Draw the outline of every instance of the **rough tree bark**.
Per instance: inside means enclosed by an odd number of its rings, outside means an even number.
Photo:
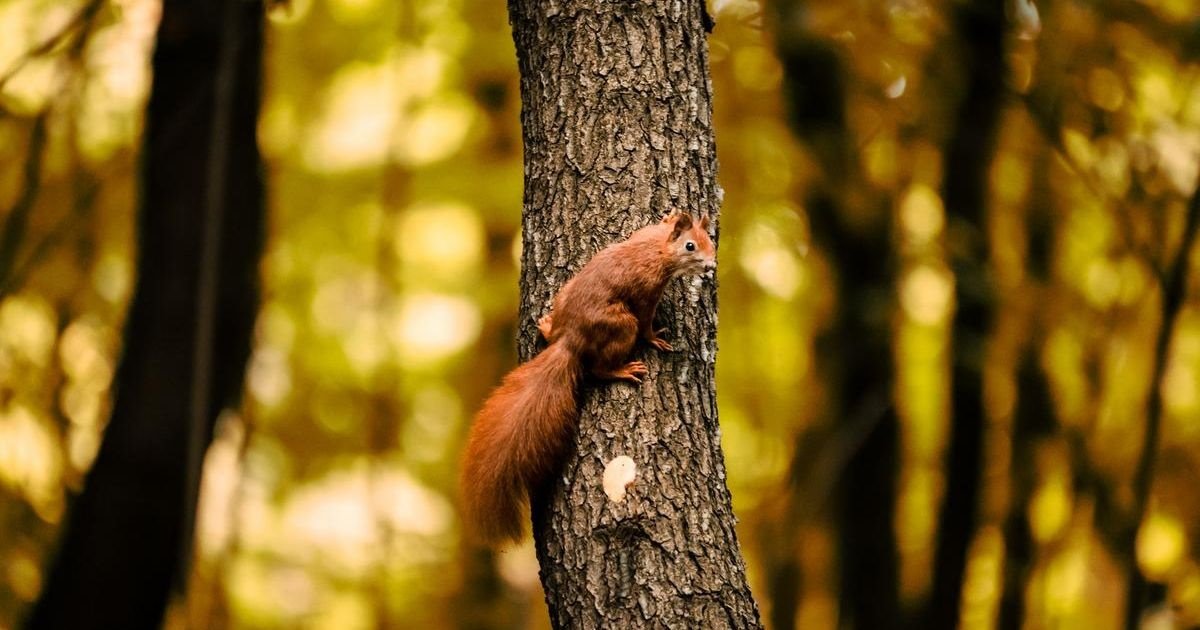
[[[555,627],[757,628],[760,624],[738,545],[719,440],[714,384],[716,306],[714,282],[683,280],[668,289],[658,314],[676,351],[670,353],[641,349],[636,353],[652,370],[644,385],[584,383],[577,448],[551,486],[534,491],[534,533],[551,620]],[[595,0],[509,0],[510,17],[520,66],[525,170],[519,352],[526,360],[539,350],[534,320],[547,311],[552,294],[595,252],[675,208],[716,219],[722,195],[716,176],[706,32],[711,23],[700,0],[670,3],[643,1],[612,3]],[[603,465],[618,454],[633,457],[640,471],[630,497],[618,505],[605,498],[600,482]]]
[[[182,589],[191,553],[191,535],[202,454],[210,441],[216,414],[239,396],[257,302],[257,269],[264,222],[263,192],[255,133],[258,108],[262,26],[262,4],[243,0],[167,0],[164,5],[153,62],[153,83],[146,117],[139,235],[138,281],[125,332],[125,348],[118,371],[113,412],[99,452],[81,495],[74,501],[47,584],[28,621],[29,628],[151,628],[160,625],[171,588]]]

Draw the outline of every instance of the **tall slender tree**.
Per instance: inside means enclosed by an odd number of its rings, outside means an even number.
[[[756,628],[760,624],[738,545],[720,445],[714,384],[716,307],[714,281],[670,287],[658,311],[675,351],[641,353],[651,372],[644,384],[584,384],[576,450],[552,484],[533,493],[534,531],[551,621],[555,627],[647,627]],[[702,1],[610,3],[597,0],[510,0],[509,9],[520,66],[525,170],[519,354],[526,360],[538,351],[535,319],[547,311],[552,294],[597,250],[674,209],[717,220],[722,194],[717,182],[706,33],[713,26]],[[630,498],[619,504],[608,501],[600,486],[603,465],[617,455],[631,456],[640,470]]]
[[[147,111],[144,141],[137,286],[128,318],[112,416],[82,494],[73,502],[55,563],[27,624],[31,628],[151,628],[160,625],[172,589],[181,590],[188,569],[200,469],[218,412],[238,398],[257,302],[257,271],[264,221],[263,190],[255,132],[260,88],[262,5],[251,1],[166,0],[153,57],[153,83]]]
[[[852,133],[846,122],[846,69],[833,45],[808,31],[803,0],[775,1],[780,58],[784,71],[788,112],[793,132],[815,156],[824,176],[806,192],[803,200],[814,238],[833,264],[839,305],[834,321],[817,341],[818,360],[830,391],[827,425],[831,436],[823,450],[843,452],[825,457],[846,463],[834,471],[839,485],[835,519],[841,568],[839,595],[841,623],[852,628],[894,628],[900,623],[899,568],[893,531],[899,432],[892,398],[894,362],[884,359],[892,353],[889,311],[893,301],[894,265],[889,198],[870,196],[871,208],[850,208],[848,190],[863,187]],[[794,611],[773,612],[772,624],[788,629],[794,622]],[[791,500],[821,499],[796,493]]]
[[[918,628],[948,629],[957,627],[969,548],[976,529],[979,511],[984,439],[983,371],[987,341],[993,321],[994,299],[989,269],[990,256],[987,236],[988,174],[996,146],[1005,89],[1005,17],[1003,0],[976,0],[953,5],[953,25],[962,50],[962,92],[943,150],[942,198],[946,208],[949,257],[955,277],[955,311],[952,327],[953,340],[951,418],[945,468],[945,490],[938,525],[931,596],[917,622]]]
[[[1024,213],[1026,242],[1025,281],[1021,297],[1011,300],[1020,311],[1027,331],[1018,351],[1020,355],[1014,367],[1017,401],[1010,420],[1009,495],[1007,511],[1003,521],[1004,549],[1003,580],[996,626],[1001,630],[1020,630],[1026,617],[1026,596],[1038,551],[1028,515],[1038,476],[1036,463],[1038,448],[1056,438],[1061,430],[1055,417],[1052,384],[1040,361],[1041,349],[1048,334],[1050,315],[1035,307],[1053,289],[1052,260],[1055,227],[1050,209],[1049,152],[1042,148],[1034,155],[1032,196]]]
[[[1150,602],[1154,587],[1142,572],[1137,560],[1137,536],[1142,522],[1147,516],[1153,489],[1154,471],[1159,452],[1164,412],[1163,392],[1160,385],[1166,373],[1175,327],[1186,304],[1192,253],[1200,233],[1200,176],[1197,176],[1197,186],[1188,201],[1180,243],[1160,282],[1162,319],[1155,341],[1150,393],[1147,397],[1144,435],[1134,474],[1133,485],[1134,504],[1129,526],[1121,535],[1118,546],[1128,567],[1129,579],[1126,602],[1125,629],[1132,630],[1140,627],[1144,610]]]
[[[893,375],[891,324],[895,275],[890,198],[859,194],[871,207],[850,207],[850,188],[863,188],[853,135],[847,123],[845,68],[834,46],[806,30],[804,1],[782,0],[776,3],[778,22],[778,48],[783,67],[792,129],[821,165],[822,178],[803,195],[813,236],[833,264],[838,300],[837,316],[817,342],[818,360],[831,393],[827,424],[832,438],[824,449],[843,452],[828,457],[846,462],[837,469],[837,512],[834,520],[841,566],[839,585],[840,617],[845,627],[885,629],[899,626],[899,568],[893,528],[895,509],[899,429],[895,408],[891,402]],[[792,627],[795,611],[773,611],[772,622],[775,627]],[[820,498],[796,494],[790,500],[809,501]]]

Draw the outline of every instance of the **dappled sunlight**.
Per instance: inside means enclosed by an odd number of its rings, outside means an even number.
[[[927,265],[922,265],[908,272],[901,281],[900,294],[900,302],[905,312],[913,322],[923,325],[934,325],[942,323],[949,314],[953,294],[952,277],[946,272]]]
[[[290,392],[293,386],[286,354],[276,349],[264,346],[256,349],[249,362],[246,379],[248,391],[258,403],[268,407],[278,406]]]
[[[388,468],[378,471],[369,470],[370,462],[360,460],[330,474],[314,483],[300,486],[291,492],[279,515],[282,539],[274,543],[280,549],[305,549],[299,558],[317,561],[329,570],[353,574],[361,573],[374,563],[382,560],[377,554],[384,536],[409,535],[425,537],[445,535],[451,522],[449,507],[445,500],[421,485],[402,469]],[[408,547],[394,551],[402,558],[419,561],[428,551]]]
[[[462,147],[475,116],[475,106],[472,101],[454,92],[440,88],[450,66],[445,53],[435,48],[410,49],[396,46],[377,64],[353,63],[338,71],[326,92],[324,111],[305,149],[305,163],[312,170],[331,173],[380,165],[389,157],[409,166],[418,167],[446,158]],[[284,134],[276,132],[268,137],[277,138]],[[283,121],[269,118],[276,126]]]
[[[391,149],[392,155],[401,163],[414,167],[430,164],[449,157],[462,147],[476,114],[475,106],[469,99],[456,95],[447,95],[432,98],[415,106],[410,115],[398,121]]]
[[[1172,431],[1178,432],[1181,439],[1195,443],[1200,436],[1200,311],[1193,309],[1181,314],[1176,343],[1162,382],[1164,402],[1170,415]]]
[[[1060,460],[1044,457],[1040,478],[1040,482],[1034,491],[1028,507],[1028,516],[1031,532],[1035,540],[1045,543],[1058,539],[1069,522],[1072,506],[1072,497],[1066,471]],[[1053,453],[1060,457],[1062,453]]]
[[[484,254],[485,238],[484,226],[472,208],[460,202],[443,201],[418,203],[404,212],[396,225],[393,241],[397,256],[408,280],[415,284],[425,283],[470,285],[478,275]]]
[[[441,383],[432,383],[412,393],[409,421],[403,426],[401,440],[406,460],[421,465],[435,465],[453,458],[457,448],[457,441],[465,421],[463,404],[458,393]]]
[[[0,410],[0,481],[24,497],[44,520],[55,523],[60,517],[63,509],[62,481],[63,465],[58,449],[56,437],[44,419],[40,418],[28,406],[10,404]]]
[[[794,236],[786,238],[770,225],[763,223],[755,223],[748,227],[740,242],[741,248],[739,261],[745,272],[757,282],[767,293],[784,300],[790,300],[800,291],[805,290],[809,281],[807,268],[798,261],[795,245],[787,245],[794,242]]]
[[[269,500],[267,482],[253,470],[239,471],[238,450],[246,436],[237,428],[231,428],[216,442],[208,457],[202,502],[205,507],[199,533],[201,548],[208,556],[227,555],[235,544],[239,554],[228,567],[227,586],[230,599],[249,616],[267,615],[279,622],[329,614],[328,623],[358,618],[359,614],[331,601],[343,598],[358,599],[352,592],[343,592],[346,585],[370,578],[391,566],[422,565],[442,560],[450,550],[451,512],[444,498],[419,483],[401,467],[356,458],[343,461],[321,477],[286,490],[282,504]]]
[[[910,464],[904,478],[898,484],[899,497],[894,525],[897,548],[902,562],[900,576],[900,593],[904,598],[912,600],[926,593],[931,584],[932,552],[937,527],[936,508],[943,495],[942,481],[932,462]]]
[[[6,106],[20,114],[29,115],[45,107],[47,103],[61,88],[59,82],[61,76],[56,62],[51,60],[30,61],[21,72],[5,86],[4,94]]]
[[[532,538],[521,543],[518,547],[510,550],[499,558],[497,570],[500,576],[513,587],[523,590],[535,590],[540,588],[539,579],[539,568]]]
[[[0,302],[0,350],[2,363],[15,367],[23,363],[31,367],[45,367],[51,356],[57,334],[54,325],[54,314],[49,304],[36,295],[17,296],[7,298]]]
[[[109,302],[115,304],[124,303],[128,298],[132,289],[133,279],[132,261],[128,257],[118,253],[109,251],[100,256],[92,276],[92,283],[97,293]]]
[[[1151,513],[1142,524],[1137,539],[1137,562],[1151,579],[1166,579],[1172,575],[1183,559],[1184,554],[1189,545],[1187,535],[1178,519],[1157,511]]]
[[[959,116],[976,95],[957,3],[712,0],[708,66],[719,166],[720,237],[717,420],[747,573],[765,621],[807,629],[867,628],[842,578],[887,572],[896,616],[914,628],[937,582],[942,507],[966,468],[980,472],[958,604],[961,628],[1121,628],[1130,577],[1139,570],[1153,591],[1146,609],[1181,628],[1200,624],[1200,506],[1194,488],[1200,466],[1200,249],[1180,251],[1200,176],[1200,91],[1194,0],[1005,0],[1003,62],[998,68],[997,133],[963,139]],[[225,347],[228,322],[218,321],[204,348],[217,363],[208,383],[180,381],[178,391],[212,396],[229,374],[244,391],[226,400],[204,458],[189,592],[172,605],[196,628],[544,628],[547,616],[533,542],[493,554],[472,547],[458,519],[462,442],[482,399],[517,362],[516,343],[551,296],[520,296],[523,212],[611,213],[625,227],[631,208],[560,207],[561,200],[524,197],[521,179],[534,173],[523,149],[518,61],[506,4],[486,1],[289,0],[268,6],[258,138],[268,214],[250,345],[245,357]],[[124,322],[142,279],[146,164],[221,166],[223,157],[141,154],[161,2],[105,0],[87,21],[85,0],[0,0],[0,551],[0,630],[16,627],[45,588],[64,523],[102,449],[131,339],[191,340],[200,327],[191,319],[132,330]],[[694,168],[706,155],[661,153],[654,124],[600,131],[647,144],[658,169]],[[623,192],[644,175],[580,164],[559,185],[585,190],[597,178]],[[978,419],[981,433],[975,459],[951,471],[952,435]],[[663,185],[657,172],[647,192],[654,205],[707,208],[707,199]],[[982,157],[979,196],[963,195],[953,150]],[[667,329],[679,359],[710,360],[711,347]],[[878,517],[888,540],[848,540],[862,514]],[[604,94],[636,119],[647,106],[631,93]],[[963,415],[964,373],[983,404]],[[550,2],[547,19],[569,29],[569,10]],[[877,555],[865,569],[846,562],[863,548]],[[662,308],[672,318],[699,304],[688,300]],[[190,272],[171,268],[165,287]]]
[[[343,24],[348,25],[375,17],[378,13],[380,3],[384,0],[333,0],[328,5],[331,15],[335,20]]]
[[[84,94],[79,105],[77,142],[80,153],[94,164],[99,164],[136,141],[142,125],[140,108],[147,97],[150,85],[149,57],[161,11],[159,3],[149,0],[120,0],[110,10],[121,16],[98,28],[89,42],[87,62],[91,79],[83,86]]]
[[[315,327],[326,334],[338,335],[355,326],[378,302],[380,293],[385,290],[374,270],[364,265],[359,265],[345,258],[331,256],[317,262],[317,276],[323,278],[313,294],[310,314]]]
[[[475,341],[481,328],[481,319],[478,307],[465,298],[451,295],[427,293],[407,296],[403,299],[389,329],[389,336],[402,357],[416,365],[431,363],[448,357],[463,350]]]
[[[226,413],[218,420],[213,441],[205,456],[198,505],[198,520],[196,526],[196,541],[200,553],[211,556],[228,548],[233,542],[234,525],[239,513],[239,477],[242,473],[241,450],[245,447],[246,429],[244,420],[233,414]]]
[[[70,380],[80,382],[82,386],[100,393],[107,389],[112,380],[114,372],[112,349],[115,344],[112,333],[100,323],[86,318],[71,323],[63,332],[59,342],[59,353],[63,370]]]
[[[944,226],[944,211],[941,199],[930,186],[922,184],[914,184],[904,194],[900,203],[900,221],[908,236],[916,246],[923,246],[939,236]]]
[[[388,146],[387,138],[396,123],[398,108],[397,78],[391,64],[371,65],[360,63],[344,67],[332,80],[327,92],[323,118],[317,125],[304,152],[307,166],[313,170],[334,173],[345,170],[375,166],[381,163],[387,154]]]
[[[961,625],[963,629],[985,629],[993,627],[1002,590],[1002,573],[1004,561],[1004,540],[1000,528],[993,526],[988,526],[981,529],[974,538],[970,552],[970,561],[967,567],[967,574],[964,580]]]
[[[782,70],[774,52],[765,46],[751,45],[737,48],[733,56],[733,64],[734,74],[740,84],[748,90],[766,92],[773,91],[779,88],[782,77]]]

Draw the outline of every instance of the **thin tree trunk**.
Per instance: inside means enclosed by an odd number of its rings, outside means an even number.
[[[893,286],[892,227],[887,203],[876,208],[868,225],[854,225],[848,219],[845,190],[854,185],[858,172],[852,135],[847,127],[842,64],[834,49],[802,30],[802,2],[779,2],[779,47],[786,82],[791,123],[798,137],[805,142],[824,168],[825,181],[804,200],[813,235],[835,267],[839,307],[833,324],[817,341],[817,355],[832,395],[828,412],[833,449],[845,444],[844,468],[838,467],[837,535],[841,568],[839,586],[841,627],[885,629],[899,626],[898,560],[893,529],[897,472],[898,430],[895,408],[890,402],[893,386],[890,333]],[[773,612],[773,622],[784,628],[794,625],[794,614],[781,610]]]
[[[1150,585],[1138,566],[1136,554],[1136,542],[1139,528],[1147,513],[1152,490],[1155,463],[1157,459],[1164,405],[1161,384],[1170,359],[1170,348],[1176,323],[1186,302],[1191,252],[1200,233],[1200,176],[1198,183],[1188,203],[1181,241],[1174,258],[1165,273],[1161,289],[1162,319],[1156,339],[1153,370],[1147,402],[1146,423],[1143,440],[1133,480],[1134,507],[1130,526],[1117,542],[1129,568],[1125,623],[1126,630],[1133,630],[1139,627],[1143,610],[1149,602],[1151,590]]]
[[[584,383],[577,448],[551,486],[534,492],[534,530],[551,622],[557,628],[757,628],[760,624],[737,541],[719,439],[714,384],[716,307],[714,282],[685,286],[689,279],[672,285],[659,308],[659,318],[676,350],[672,354],[642,349],[636,353],[652,370],[644,385]],[[717,183],[705,27],[712,25],[700,0],[679,3],[510,0],[509,9],[520,66],[525,163],[520,354],[526,360],[536,352],[535,318],[545,312],[551,296],[594,252],[675,208],[716,219],[722,194]],[[640,471],[631,496],[619,504],[608,501],[599,485],[604,464],[617,455],[632,456]]]
[[[170,592],[185,585],[200,468],[219,408],[237,400],[257,303],[257,270],[264,219],[263,194],[255,132],[258,107],[262,25],[262,5],[241,0],[212,3],[179,0],[165,2],[153,62],[154,80],[147,112],[139,235],[138,283],[127,324],[112,417],[82,494],[74,501],[46,587],[29,620],[29,628],[151,628],[160,625]]]
[[[1053,394],[1049,376],[1041,367],[1041,350],[1048,332],[1049,316],[1038,307],[1040,297],[1052,289],[1053,239],[1055,232],[1052,203],[1049,197],[1049,151],[1039,151],[1032,167],[1034,182],[1032,196],[1025,218],[1025,233],[1027,237],[1026,291],[1031,297],[1015,299],[1024,316],[1027,337],[1022,341],[1021,355],[1015,370],[1017,399],[1011,422],[1009,468],[1009,503],[1003,523],[1004,541],[1003,588],[1000,599],[997,626],[1001,630],[1021,630],[1026,614],[1025,600],[1037,550],[1028,515],[1030,501],[1037,485],[1036,452],[1040,444],[1055,437],[1061,430],[1055,418]]]
[[[962,44],[965,90],[943,154],[943,198],[947,214],[951,265],[955,275],[956,308],[953,321],[952,414],[945,466],[946,489],[940,513],[931,597],[916,627],[937,630],[957,627],[968,552],[977,524],[982,469],[984,429],[983,376],[987,338],[991,328],[994,302],[988,268],[989,256],[986,216],[990,164],[993,158],[1003,101],[1006,70],[1004,56],[1005,18],[1002,0],[979,0],[953,7],[956,32]]]

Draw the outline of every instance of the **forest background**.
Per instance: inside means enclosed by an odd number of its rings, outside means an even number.
[[[879,610],[910,616],[948,592],[961,627],[1126,628],[1128,592],[1138,592],[1137,619],[1187,628],[1200,623],[1200,254],[1193,245],[1200,214],[1200,14],[1191,0],[1006,0],[991,63],[964,2],[933,0],[871,2],[712,0],[709,44],[722,202],[717,376],[722,442],[750,583],[769,627],[860,627]],[[204,461],[188,592],[173,601],[165,625],[338,628],[545,627],[548,623],[532,545],[492,556],[466,546],[455,509],[457,459],[472,411],[515,360],[523,167],[517,63],[504,3],[478,1],[290,0],[267,8],[258,142],[266,168],[268,214],[259,299],[241,403],[222,414]],[[135,330],[124,328],[138,274],[138,206],[144,128],[159,4],[148,0],[11,0],[0,4],[0,589],[0,628],[18,627],[43,592],[64,523],[104,438],[118,361]],[[854,365],[855,331],[883,331],[867,360],[889,368],[830,378],[830,362]],[[946,576],[938,547],[959,531],[968,551],[963,574]],[[866,608],[845,575],[883,580]],[[965,524],[939,516],[950,495],[967,497]],[[964,204],[959,175],[982,172],[978,202]],[[856,544],[870,549],[882,572],[852,565]],[[976,383],[977,414],[963,414],[964,382]]]

